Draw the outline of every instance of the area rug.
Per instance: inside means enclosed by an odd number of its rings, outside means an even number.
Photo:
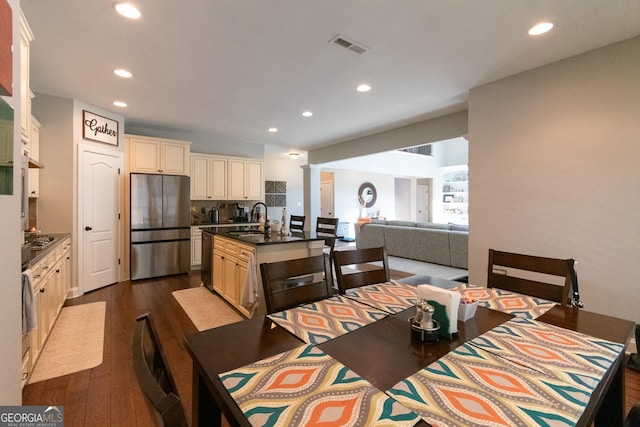
[[[198,330],[201,331],[243,320],[245,319],[233,309],[222,299],[204,287],[201,286],[196,288],[190,288],[172,292],[172,294]]]
[[[106,308],[106,302],[102,301],[93,303],[63,307],[56,323],[42,351],[38,361],[32,373],[29,383],[33,383],[93,368],[101,364],[103,360],[104,337]]]

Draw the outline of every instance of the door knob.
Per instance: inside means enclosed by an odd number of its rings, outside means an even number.
[[[87,227],[86,225],[85,230],[88,231],[92,230],[92,227],[88,226]]]

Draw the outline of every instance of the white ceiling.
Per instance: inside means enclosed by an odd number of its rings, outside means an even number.
[[[465,109],[468,91],[475,86],[638,35],[640,31],[640,0],[321,0],[193,0],[187,1],[133,0],[143,14],[139,21],[128,20],[115,13],[110,0],[21,0],[21,4],[35,36],[31,53],[32,91],[77,99],[124,116],[125,125],[211,135],[211,141],[248,142],[308,150]],[[365,45],[371,49],[360,55],[328,42],[338,33]],[[551,33],[535,38],[526,33],[532,25],[545,19],[556,23]],[[126,68],[135,75],[126,81],[113,75],[114,68]],[[374,89],[365,95],[354,91],[359,82],[368,82]],[[118,99],[129,104],[122,110],[111,104]],[[307,109],[315,113],[310,119],[300,116]],[[280,129],[276,134],[266,132],[271,125]]]

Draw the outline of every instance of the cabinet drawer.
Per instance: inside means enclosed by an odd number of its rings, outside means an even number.
[[[225,241],[221,238],[216,236],[214,236],[214,248],[220,251],[223,251],[225,246],[224,245]]]
[[[252,247],[242,245],[238,245],[238,259],[245,262],[246,264],[249,260],[250,256],[254,254],[254,248]]]
[[[198,237],[202,235],[202,231],[201,228],[197,227],[192,227],[191,230],[191,236],[194,237]]]

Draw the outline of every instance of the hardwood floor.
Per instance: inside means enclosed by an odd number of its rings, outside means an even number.
[[[105,330],[104,362],[96,368],[57,378],[28,385],[23,389],[23,405],[63,405],[65,414],[65,426],[136,426],[145,427],[154,425],[142,394],[137,386],[130,358],[133,329],[136,317],[148,311],[152,317],[176,383],[187,417],[191,420],[191,360],[183,346],[183,336],[197,330],[170,293],[176,290],[199,286],[200,280],[199,270],[189,274],[131,282],[123,282],[100,289],[80,297],[67,301],[65,305],[74,305],[100,301],[107,301]],[[635,403],[640,401],[640,372],[627,369],[625,398],[627,410]],[[399,278],[403,273],[393,271],[392,277]]]

